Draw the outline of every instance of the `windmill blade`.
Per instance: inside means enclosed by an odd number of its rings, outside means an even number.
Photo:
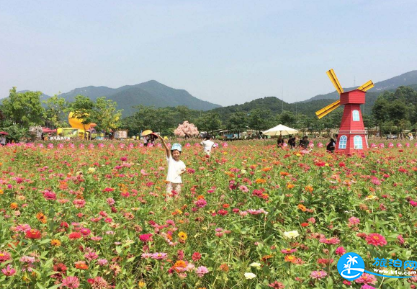
[[[362,85],[363,86],[358,87],[358,90],[364,91],[365,92],[370,89],[374,87],[374,85],[372,81],[370,79],[369,81]]]
[[[328,114],[339,107],[340,105],[340,100],[335,101],[337,102],[331,103],[331,104],[316,112],[317,117],[320,119]]]
[[[342,87],[339,82],[333,69],[329,69],[331,70],[327,71],[327,74],[332,83],[340,95],[341,94],[344,92]]]

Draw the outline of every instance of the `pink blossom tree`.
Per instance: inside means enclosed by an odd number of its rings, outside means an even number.
[[[189,121],[184,121],[182,125],[181,123],[174,131],[174,134],[179,137],[184,137],[186,138],[194,136],[198,136],[199,132],[197,128],[194,124],[187,122]]]

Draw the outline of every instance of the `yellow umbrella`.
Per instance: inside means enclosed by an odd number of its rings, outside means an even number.
[[[147,130],[143,131],[141,135],[144,136],[146,136],[154,132],[151,131],[153,130]]]

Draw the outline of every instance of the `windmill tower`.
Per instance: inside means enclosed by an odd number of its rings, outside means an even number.
[[[336,144],[336,152],[340,153],[349,154],[356,152],[361,152],[367,150],[368,148],[366,133],[360,108],[360,105],[365,103],[365,95],[367,90],[371,89],[374,85],[371,80],[354,90],[346,92],[344,92],[332,68],[327,73],[331,81],[340,95],[340,99],[333,103],[316,112],[317,117],[320,119],[343,104],[344,106],[344,110]]]

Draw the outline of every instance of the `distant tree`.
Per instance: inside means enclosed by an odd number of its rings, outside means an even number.
[[[207,131],[212,132],[219,129],[220,128],[222,124],[219,114],[210,112],[207,112],[201,116],[195,121],[196,125],[200,130],[201,131]]]
[[[68,105],[65,99],[56,95],[54,95],[54,96],[50,98],[43,102],[46,104],[45,115],[46,113],[46,119],[45,123],[49,124],[53,127],[56,128],[60,127],[64,127],[68,125],[67,118],[65,114]]]
[[[280,119],[283,125],[289,126],[293,126],[295,124],[296,120],[296,118],[293,112],[288,111],[285,111],[280,115]]]
[[[188,138],[189,137],[194,137],[198,136],[199,132],[197,128],[194,124],[187,122],[189,121],[185,121],[177,127],[174,132],[174,133],[176,136]]]
[[[44,120],[45,114],[44,109],[41,104],[40,97],[43,94],[40,92],[35,92],[29,91],[22,93],[16,92],[16,87],[13,87],[10,91],[9,97],[3,100],[2,110],[7,120],[12,123],[20,125],[25,128],[29,128],[29,126],[34,125],[42,124]]]
[[[70,104],[67,108],[67,112],[72,112],[74,117],[79,119],[83,119],[83,124],[87,124],[92,122],[91,116],[94,106],[94,102],[89,98],[85,96],[81,95],[77,95],[74,102],[70,103]]]
[[[230,117],[227,122],[227,128],[233,130],[246,130],[247,124],[248,126],[248,121],[247,114],[243,112],[235,112],[230,115]]]
[[[97,125],[98,129],[105,132],[109,132],[118,128],[121,124],[121,119],[122,111],[117,109],[117,103],[111,100],[107,100],[106,97],[98,97],[93,107],[92,112],[91,118]]]

